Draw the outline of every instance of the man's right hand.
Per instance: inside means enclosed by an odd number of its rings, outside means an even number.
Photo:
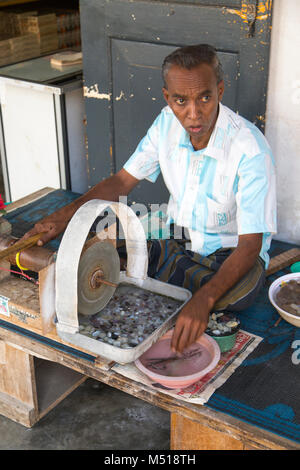
[[[35,234],[39,233],[43,233],[43,234],[37,243],[38,246],[42,246],[47,243],[51,240],[54,239],[64,231],[67,225],[67,221],[57,218],[49,216],[35,224],[33,228],[25,234],[22,238],[24,240]]]

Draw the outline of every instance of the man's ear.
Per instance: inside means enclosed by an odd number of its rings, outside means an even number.
[[[218,87],[218,96],[219,102],[221,102],[223,97],[224,91],[224,86],[225,88],[224,81],[225,80],[223,80],[219,82]]]
[[[168,105],[169,103],[169,94],[168,90],[164,87],[163,86],[162,90],[164,98],[167,103]]]

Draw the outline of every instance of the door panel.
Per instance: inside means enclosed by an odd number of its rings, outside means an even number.
[[[134,151],[141,137],[145,132],[145,122],[151,124],[162,109],[166,104],[161,91],[162,86],[161,67],[164,57],[173,51],[175,47],[145,43],[139,43],[112,39],[112,92],[114,107],[113,119],[114,139],[114,148],[116,159],[116,171],[122,168],[128,158]],[[232,53],[219,53],[225,72],[226,91],[223,103],[235,110],[237,95],[237,78],[238,74],[237,55]],[[131,195],[136,200],[150,201],[154,204],[168,199],[168,193],[161,176],[156,183],[154,194],[152,183],[142,181]]]
[[[191,44],[210,43],[216,47],[224,68],[226,85],[223,103],[258,125],[263,129],[263,116],[265,111],[271,15],[271,2],[266,0],[250,0],[241,2],[237,0],[175,1],[170,2],[143,0],[81,0],[80,5],[85,84],[85,96],[89,158],[89,186],[94,185],[100,180],[119,170],[132,153],[161,109],[165,105],[162,94],[161,64],[165,56],[178,47]],[[135,201],[148,203],[166,202],[168,198],[167,191],[161,179],[154,186],[143,180],[133,192],[132,197]],[[262,116],[261,121],[256,116]]]

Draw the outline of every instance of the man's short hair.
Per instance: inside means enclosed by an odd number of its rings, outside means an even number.
[[[177,49],[167,56],[164,60],[162,67],[162,74],[164,83],[164,87],[167,88],[166,79],[167,74],[169,70],[172,65],[176,65],[185,69],[190,70],[199,65],[204,63],[212,66],[214,70],[218,85],[223,79],[223,71],[222,66],[218,57],[216,49],[212,46],[207,44],[201,44],[195,45],[182,47]]]

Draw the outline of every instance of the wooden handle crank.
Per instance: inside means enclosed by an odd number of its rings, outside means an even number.
[[[5,249],[0,252],[0,260],[17,253],[23,250],[31,247],[35,245],[36,245],[37,241],[42,237],[43,233],[38,233],[24,240],[22,240],[18,241],[11,246]]]

